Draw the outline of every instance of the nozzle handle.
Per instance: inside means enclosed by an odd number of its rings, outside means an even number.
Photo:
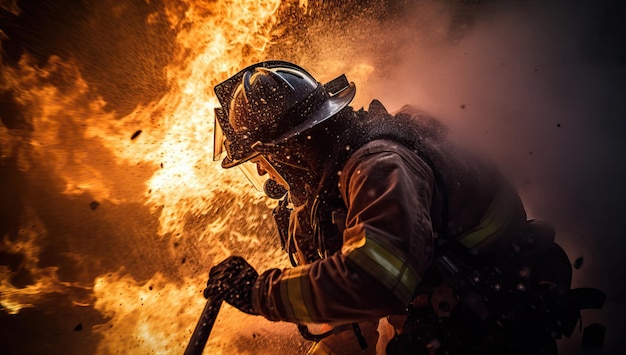
[[[203,351],[217,317],[223,301],[222,297],[209,297],[196,326],[189,343],[184,353],[186,355],[201,355]]]

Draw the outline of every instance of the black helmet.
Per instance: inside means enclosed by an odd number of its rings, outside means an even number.
[[[249,66],[215,87],[215,91],[222,108],[216,108],[216,117],[214,151],[214,159],[219,160],[224,147],[227,154],[222,161],[222,167],[229,168],[247,161],[261,154],[262,148],[283,142],[309,129],[333,116],[350,103],[354,97],[356,89],[354,83],[348,83],[345,74],[324,85],[320,84],[304,69],[292,63],[281,61],[266,61]]]

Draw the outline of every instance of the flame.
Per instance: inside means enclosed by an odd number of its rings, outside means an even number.
[[[108,323],[96,326],[96,330],[105,336],[99,345],[98,353],[183,353],[197,321],[202,303],[198,304],[198,297],[203,289],[197,286],[206,281],[202,278],[185,278],[179,286],[159,273],[146,282],[138,282],[131,277],[123,275],[123,271],[101,276],[96,279],[94,290],[97,299],[95,306],[111,319]],[[252,342],[258,343],[258,349],[247,349],[239,353],[273,354],[280,350],[275,347],[264,348],[262,339],[272,337],[288,339],[293,336],[294,326],[286,324],[276,324],[259,317],[250,317],[227,305],[223,305],[211,336],[205,348],[207,353],[216,354],[229,354],[233,352],[232,345],[234,340],[244,341],[249,348]],[[287,353],[304,353],[301,342],[283,343],[277,345],[284,348]],[[123,334],[130,329],[133,333]]]
[[[97,215],[80,212],[54,234],[45,228],[50,218],[28,198],[23,199],[24,208],[19,235],[2,239],[1,252],[23,256],[25,261],[20,266],[33,280],[17,286],[13,279],[16,271],[0,265],[0,308],[14,315],[24,308],[41,306],[52,293],[67,295],[75,305],[94,309],[104,316],[104,323],[93,325],[93,332],[100,337],[97,353],[182,353],[205,303],[201,295],[209,267],[232,253],[243,255],[258,268],[287,266],[286,256],[278,249],[268,210],[276,204],[249,187],[249,183],[235,170],[225,170],[212,160],[214,109],[218,104],[212,88],[246,66],[265,59],[273,38],[282,34],[277,26],[281,0],[223,0],[213,1],[167,0],[162,9],[147,16],[143,26],[150,26],[164,19],[175,35],[175,49],[165,70],[166,92],[153,101],[137,105],[130,113],[120,117],[85,79],[76,59],[52,56],[43,65],[25,53],[16,67],[3,66],[0,76],[0,92],[10,92],[26,123],[25,127],[7,127],[0,124],[0,163],[11,161],[31,185],[52,184],[42,176],[52,176],[64,201],[85,201]],[[291,324],[275,323],[249,316],[224,304],[206,348],[209,353],[304,353],[306,345]],[[353,80],[359,81],[374,73],[374,68],[366,59],[356,62],[339,53],[316,62],[327,71],[319,74],[319,81],[331,80],[328,75],[343,71]],[[68,244],[80,244],[60,253],[82,269],[77,277],[69,277],[60,266],[42,266],[41,255],[50,238],[59,238],[58,233],[68,234]],[[84,229],[75,229],[69,223],[82,223],[81,218],[102,221],[104,231],[96,231],[94,241],[84,241]],[[101,250],[84,251],[80,243],[104,243]],[[307,1],[299,0],[296,5],[304,15],[310,12]],[[124,12],[124,5],[112,9],[118,17]],[[106,250],[108,240],[118,249]]]
[[[42,295],[57,292],[73,293],[77,298],[73,301],[78,305],[86,301],[81,299],[76,290],[85,290],[90,289],[73,283],[60,281],[57,274],[57,267],[38,268],[41,239],[48,233],[43,229],[42,224],[32,210],[28,210],[23,217],[28,220],[32,227],[20,230],[18,240],[12,243],[2,239],[0,246],[3,251],[17,255],[24,255],[24,261],[20,266],[23,271],[28,270],[35,282],[19,288],[13,286],[11,270],[5,267],[0,268],[0,289],[2,297],[1,302],[2,307],[10,314],[17,314],[22,308],[32,307],[41,299]]]
[[[107,324],[96,326],[96,330],[103,334],[104,338],[100,345],[99,353],[123,353],[129,351],[133,353],[148,353],[157,349],[164,352],[175,352],[182,353],[185,345],[183,335],[187,335],[192,332],[181,332],[180,329],[188,328],[198,319],[197,306],[194,301],[201,290],[196,287],[200,282],[185,280],[185,286],[179,287],[172,284],[163,275],[158,273],[148,282],[140,283],[129,276],[118,273],[113,273],[99,277],[95,281],[94,290],[97,300],[95,304],[96,308],[101,310],[104,316],[112,318]],[[113,328],[132,329],[133,333],[120,339],[117,332],[108,330]],[[178,341],[172,344],[171,340],[172,335],[177,335]],[[163,311],[163,307],[167,307],[167,312]]]
[[[4,238],[1,251],[24,255],[28,262],[22,265],[33,276],[33,282],[19,288],[10,282],[13,270],[0,267],[0,305],[10,313],[18,313],[23,307],[34,307],[52,292],[71,294],[76,304],[94,307],[109,320],[93,329],[103,337],[98,353],[180,353],[185,346],[203,307],[201,292],[209,265],[236,251],[236,245],[252,246],[261,251],[250,258],[253,264],[285,262],[285,258],[259,238],[260,232],[270,235],[262,226],[268,223],[268,213],[258,213],[259,207],[269,208],[274,204],[250,189],[243,176],[222,169],[212,158],[213,110],[218,104],[211,88],[245,66],[264,59],[272,38],[280,1],[225,0],[208,2],[188,1],[166,3],[165,14],[171,29],[177,33],[175,57],[166,68],[168,91],[156,101],[136,107],[132,113],[120,118],[106,108],[106,101],[92,91],[74,61],[52,56],[42,67],[29,55],[23,55],[17,67],[3,67],[0,91],[11,91],[30,127],[15,129],[0,125],[0,150],[2,161],[15,158],[20,172],[26,174],[49,174],[63,181],[62,195],[70,199],[91,198],[96,205],[114,206],[143,204],[158,220],[157,236],[139,237],[141,231],[128,231],[128,237],[168,246],[162,252],[166,257],[179,258],[181,253],[192,255],[195,262],[185,270],[193,272],[181,277],[180,271],[153,272],[152,276],[138,278],[125,268],[99,275],[92,281],[60,281],[56,267],[40,267],[39,256],[47,234],[45,230],[28,230],[13,238]],[[207,345],[211,353],[230,352],[225,344],[235,336],[246,340],[261,334],[278,334],[283,338],[293,333],[295,329],[247,316],[224,305],[223,317],[231,321],[217,321],[225,331],[216,334]],[[35,209],[25,203],[28,212],[22,225],[33,224],[43,228]],[[94,291],[89,297],[78,297],[75,289]],[[85,263],[78,252],[66,256]],[[147,26],[154,22],[159,14],[147,16]],[[240,228],[232,228],[233,221],[242,221]],[[252,325],[253,330],[244,331],[243,327]],[[291,342],[291,348],[301,343]]]
[[[174,61],[166,70],[171,90],[159,100],[148,107],[139,107],[130,115],[110,126],[97,125],[90,122],[87,134],[91,137],[102,137],[104,143],[122,160],[130,164],[149,163],[156,170],[147,183],[145,194],[149,204],[162,207],[159,234],[173,233],[179,235],[184,232],[184,217],[187,213],[204,215],[211,206],[210,202],[218,193],[226,191],[238,194],[246,184],[245,180],[233,178],[225,183],[232,174],[224,171],[216,164],[212,164],[213,109],[218,105],[212,91],[213,86],[242,68],[263,58],[263,53],[271,39],[271,29],[276,20],[274,14],[280,5],[280,1],[220,1],[208,3],[187,3],[188,7],[183,18],[175,18],[173,9],[168,11],[172,28],[176,30],[179,50]],[[147,127],[135,141],[128,141],[137,127]],[[155,113],[159,113],[157,125],[152,123]]]

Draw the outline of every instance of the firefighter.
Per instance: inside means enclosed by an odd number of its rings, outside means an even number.
[[[283,249],[288,253],[294,267],[285,269],[274,268],[258,274],[242,257],[232,256],[211,269],[205,296],[225,291],[225,301],[242,311],[272,320],[297,323],[305,338],[317,341],[309,353],[346,354],[385,352],[392,354],[556,354],[556,338],[572,333],[579,311],[569,300],[572,267],[565,253],[554,241],[554,232],[548,224],[528,220],[520,197],[491,163],[450,142],[440,121],[408,105],[392,116],[378,100],[373,100],[367,110],[349,107],[355,95],[355,84],[341,76],[322,86],[305,69],[285,61],[266,61],[249,66],[214,88],[222,107],[216,108],[215,153],[223,168],[241,167],[253,184],[280,201],[274,212]],[[307,324],[326,324],[319,334],[308,329]]]

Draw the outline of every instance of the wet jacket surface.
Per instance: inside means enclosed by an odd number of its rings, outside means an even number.
[[[340,224],[341,250],[308,264],[282,270],[274,269],[264,272],[256,282],[252,298],[255,310],[269,319],[302,323],[347,322],[378,318],[391,314],[401,314],[415,296],[415,291],[432,262],[437,238],[443,238],[458,241],[467,247],[483,251],[497,248],[498,240],[526,218],[519,198],[492,166],[445,141],[422,141],[430,147],[428,157],[396,139],[374,139],[355,150],[337,172],[339,176],[337,186],[345,212]],[[311,212],[295,210],[291,219],[297,219],[297,214]]]

